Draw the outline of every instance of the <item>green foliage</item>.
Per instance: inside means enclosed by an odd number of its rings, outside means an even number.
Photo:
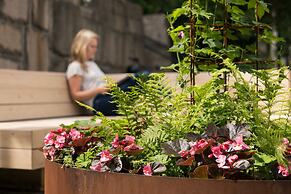
[[[113,99],[117,103],[120,116],[116,119],[109,119],[101,115],[93,117],[91,121],[76,121],[73,125],[62,126],[67,129],[77,129],[91,138],[80,146],[62,149],[55,160],[69,166],[84,168],[88,168],[99,161],[101,151],[107,150],[109,154],[114,154],[118,163],[126,161],[122,169],[132,173],[139,173],[143,166],[155,166],[159,169],[164,169],[164,164],[168,170],[161,175],[221,178],[238,178],[236,174],[257,179],[278,179],[278,164],[287,166],[290,161],[290,155],[289,151],[291,144],[282,143],[283,138],[291,139],[290,115],[291,111],[290,91],[283,91],[282,85],[286,78],[286,68],[267,70],[254,70],[250,73],[242,73],[236,64],[242,60],[246,62],[255,62],[260,59],[254,53],[254,46],[251,36],[253,32],[251,28],[235,29],[229,28],[226,33],[218,29],[223,26],[222,16],[215,12],[213,8],[224,8],[229,16],[228,21],[232,25],[260,24],[258,20],[269,10],[265,1],[219,0],[200,1],[193,1],[193,8],[190,7],[190,1],[185,1],[182,7],[175,10],[167,17],[170,23],[169,34],[173,41],[173,46],[168,50],[177,54],[178,63],[166,68],[179,72],[178,83],[177,87],[169,87],[164,74],[153,74],[136,78],[137,85],[126,92],[118,88],[116,84],[110,83],[112,90]],[[214,140],[218,144],[231,141],[237,144],[243,144],[237,140],[233,140],[240,135],[245,136],[248,150],[239,150],[225,151],[230,155],[236,153],[244,158],[234,163],[230,168],[236,165],[236,171],[218,169],[217,158],[208,158],[214,146]],[[195,61],[195,73],[202,69],[211,71],[212,77],[207,83],[200,85],[190,85],[189,75],[191,71],[190,59]],[[137,144],[143,148],[134,147],[138,153],[130,154],[123,148],[129,140],[119,140],[118,137],[129,137],[125,135],[135,136]],[[188,158],[182,156],[200,140],[206,141],[207,145],[205,149],[201,149]],[[259,37],[267,42],[281,40],[271,35],[267,30]],[[195,36],[190,37],[189,30],[191,26],[188,21],[195,16],[195,23],[191,23],[195,30]],[[166,144],[171,146],[169,150],[173,150],[177,153],[168,155],[162,146]],[[222,43],[226,34],[229,42],[226,46]],[[179,23],[181,18],[188,18],[187,23]],[[244,38],[252,43],[248,44],[240,40]],[[210,21],[214,24],[209,26],[203,24]],[[119,143],[113,150],[113,143]],[[194,102],[190,102],[190,97],[194,97]],[[245,127],[251,135],[246,135]],[[251,10],[252,15],[245,16]],[[220,135],[229,131],[228,135]],[[231,130],[225,126],[232,126]],[[258,13],[255,12],[258,5]],[[217,170],[210,173],[213,169]]]

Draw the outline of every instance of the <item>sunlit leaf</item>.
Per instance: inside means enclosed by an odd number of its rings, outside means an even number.
[[[176,165],[181,166],[192,166],[193,165],[194,157],[195,156],[192,156],[186,159],[182,158],[180,158],[176,163]]]
[[[208,170],[208,165],[203,165],[199,166],[196,168],[195,169],[192,173],[189,174],[191,178],[202,178],[207,179],[208,177],[208,173],[209,175]]]

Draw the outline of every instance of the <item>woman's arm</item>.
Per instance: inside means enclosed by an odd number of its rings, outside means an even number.
[[[102,94],[107,92],[110,90],[106,87],[98,87],[83,91],[81,91],[82,76],[78,75],[75,75],[68,79],[68,80],[70,92],[73,99],[76,100],[82,101],[83,100],[87,100],[94,97],[98,94]]]

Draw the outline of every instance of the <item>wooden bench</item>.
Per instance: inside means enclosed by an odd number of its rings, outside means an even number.
[[[44,158],[40,149],[43,145],[43,138],[51,129],[55,129],[61,124],[69,124],[76,120],[90,119],[90,116],[84,116],[84,108],[79,107],[75,102],[71,100],[66,79],[64,73],[27,71],[17,70],[0,70],[0,156],[0,168],[11,169],[21,169],[30,170],[39,169],[44,167]],[[107,76],[116,81],[125,78],[128,74],[110,74]],[[168,77],[174,84],[177,74],[168,72]]]
[[[47,132],[58,127],[61,124],[69,124],[76,120],[81,120],[90,118],[90,116],[84,116],[84,110],[71,100],[66,80],[64,73],[27,71],[15,70],[0,70],[0,155],[0,168],[21,169],[31,170],[36,169],[43,168],[44,164],[44,160],[42,153],[39,149],[43,146],[43,138]],[[111,77],[115,80],[122,79],[127,74],[112,74]]]

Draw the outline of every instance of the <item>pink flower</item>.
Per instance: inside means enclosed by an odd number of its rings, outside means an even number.
[[[221,168],[225,165],[226,161],[226,156],[224,155],[219,155],[217,159],[216,160],[217,164],[218,162],[218,167]]]
[[[59,128],[54,132],[61,133],[66,130],[63,128]]]
[[[227,141],[222,143],[221,145],[221,149],[225,151],[228,151],[230,148],[233,142],[229,140]]]
[[[54,157],[56,150],[54,146],[45,146],[43,149],[43,153],[45,157],[46,158],[52,161],[54,160]]]
[[[79,131],[75,129],[71,129],[70,133],[69,134],[71,138],[73,141],[76,140],[80,139],[84,137],[84,134],[80,133]]]
[[[281,174],[283,174],[281,175],[285,177],[289,176],[289,173],[288,168],[284,167],[283,165],[279,165],[278,168],[278,173]]]
[[[219,146],[213,146],[211,149],[211,150],[213,154],[216,158],[219,158],[220,155],[222,155],[221,147]]]
[[[113,149],[114,148],[117,148],[119,145],[119,140],[118,135],[117,133],[114,139],[111,144],[112,144]]]
[[[56,136],[56,134],[52,132],[48,133],[44,138],[44,144],[47,145],[53,145],[55,140],[54,140]]]
[[[189,156],[189,151],[187,150],[182,150],[177,154],[181,154],[179,155],[183,158],[187,158],[188,154]]]
[[[189,143],[191,147],[190,152],[190,153],[192,156],[195,155],[198,151],[198,154],[205,149],[206,149],[209,144],[205,139],[201,139],[201,140],[195,142],[191,142]]]
[[[234,154],[236,155],[229,156],[227,159],[227,160],[229,164],[230,165],[231,165],[238,159],[238,155]]]
[[[66,140],[64,136],[62,136],[58,135],[55,142],[55,147],[58,148],[63,148],[65,144],[65,140]]]
[[[143,149],[141,147],[133,143],[129,145],[125,147],[124,146],[124,151],[129,151]]]
[[[131,144],[135,142],[135,137],[133,136],[126,135],[125,138],[125,140],[127,144]]]
[[[101,172],[102,172],[102,169],[103,165],[100,161],[94,165],[90,166],[90,169],[94,171]]]
[[[100,162],[106,162],[111,160],[112,158],[112,156],[108,150],[105,150],[101,152],[101,155]]]
[[[207,147],[208,146],[208,142],[206,140],[202,139],[198,141],[197,148],[199,149],[203,149]]]
[[[282,140],[283,144],[288,146],[289,144],[289,140],[287,138],[283,138]]]
[[[143,171],[144,175],[148,176],[152,176],[152,170],[150,165],[149,164],[143,167]]]
[[[197,144],[197,142],[191,142],[189,143],[191,148],[189,153],[190,153],[191,156],[194,156],[196,152],[197,148],[196,150]]]
[[[236,150],[236,151],[249,149],[249,146],[247,145],[243,142],[243,138],[241,134],[240,136],[237,136],[234,143],[231,145],[233,145],[233,149]]]
[[[184,34],[185,35],[183,31],[180,31],[178,34],[178,38],[180,39],[184,38]]]

